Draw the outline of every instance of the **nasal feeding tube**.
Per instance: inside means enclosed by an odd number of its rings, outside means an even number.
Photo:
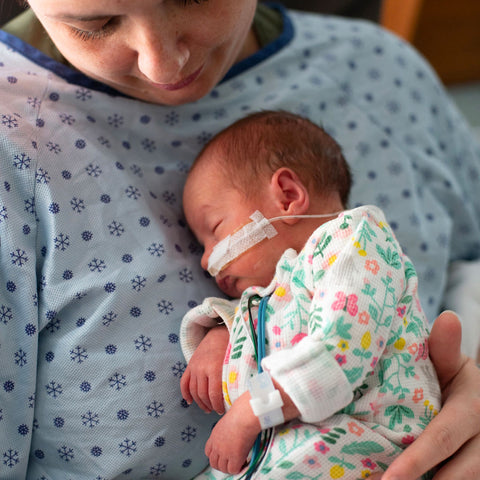
[[[213,248],[208,260],[208,266],[207,270],[211,276],[216,276],[231,262],[251,248],[265,239],[270,239],[277,235],[277,231],[270,222],[288,218],[322,218],[331,217],[340,214],[341,212],[334,212],[329,214],[307,215],[290,215],[280,216],[269,219],[265,218],[261,212],[257,210],[250,217],[253,221],[248,223],[234,233],[229,235],[216,244]]]

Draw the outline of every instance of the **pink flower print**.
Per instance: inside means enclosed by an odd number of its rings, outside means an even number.
[[[349,422],[347,425],[350,432],[351,433],[355,435],[360,437],[364,432],[364,429],[354,422]]]
[[[374,415],[379,415],[380,411],[380,407],[382,406],[375,401],[373,403],[372,401],[369,405]]]
[[[333,303],[331,307],[333,311],[342,310],[348,312],[351,316],[355,316],[358,312],[358,306],[357,304],[358,298],[356,294],[347,295],[343,292],[339,291],[340,292],[336,292],[335,296],[337,300]]]
[[[313,469],[316,469],[321,467],[320,462],[319,464],[318,459],[316,456],[306,455],[304,458],[303,463]]]
[[[231,342],[229,342],[227,347],[224,359],[224,362],[223,362],[225,365],[229,363],[230,356],[231,352],[232,346]]]
[[[401,442],[405,445],[408,445],[414,442],[415,439],[413,435],[406,435],[406,436],[402,438]]]
[[[314,445],[315,450],[319,452],[324,455],[330,450],[328,446],[322,441],[318,441],[320,442],[316,442]]]
[[[378,357],[373,357],[372,361],[370,365],[373,370],[375,368],[378,361]]]
[[[397,314],[399,317],[403,317],[405,315],[406,311],[406,307],[405,305],[401,307],[397,307]]]
[[[273,334],[278,335],[280,335],[282,331],[281,327],[280,327],[276,325],[272,329]]]
[[[366,270],[371,272],[373,275],[377,275],[378,271],[379,271],[380,267],[377,261],[375,260],[366,260],[365,264],[365,268]]]
[[[363,311],[359,314],[358,323],[365,325],[368,325],[370,317],[369,313],[365,311]]]
[[[415,362],[419,361],[420,360],[425,360],[427,359],[429,354],[428,342],[426,339],[425,341],[419,344],[419,348],[417,356],[415,360]]]
[[[416,354],[419,348],[417,343],[413,343],[413,344],[407,347],[408,352],[413,355]]]
[[[377,464],[376,464],[369,458],[364,458],[366,459],[362,459],[361,462],[365,468],[367,468],[371,470],[375,470],[373,469],[377,468]]]
[[[325,434],[329,433],[331,429],[329,428],[321,427],[323,428],[317,428],[317,429],[321,434]]]
[[[290,342],[292,346],[300,342],[307,334],[305,333],[299,333],[295,335]]]
[[[423,390],[422,388],[417,388],[414,390],[414,394],[412,398],[412,399],[414,403],[418,403],[424,399],[424,395]]]
[[[382,350],[385,346],[385,340],[384,338],[380,336],[376,341],[376,344],[379,350]]]
[[[421,305],[419,298],[416,296],[415,295],[415,300],[417,308],[418,311],[421,312],[423,311]]]
[[[352,230],[351,226],[346,227],[348,228],[341,228],[336,230],[333,236],[335,237],[333,238],[340,239],[347,238],[350,236],[351,236],[353,230]]]
[[[342,355],[338,354],[335,357],[335,359],[341,367],[347,363],[347,360],[346,355]]]

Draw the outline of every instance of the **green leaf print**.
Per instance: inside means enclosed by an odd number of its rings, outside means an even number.
[[[343,230],[344,229],[348,228],[350,224],[349,224],[347,220],[351,220],[352,218],[352,216],[350,215],[344,215],[342,224],[341,224],[339,228]]]
[[[414,333],[414,335],[418,338],[420,338],[425,334],[429,332],[425,329],[423,322],[419,317],[412,315],[411,321],[409,323],[406,328],[406,332],[409,333]]]
[[[341,453],[350,454],[352,455],[357,454],[368,456],[374,453],[380,453],[384,451],[384,447],[381,445],[373,441],[367,441],[359,442],[355,441],[342,447]]]
[[[415,269],[412,263],[408,261],[406,261],[405,264],[405,277],[408,279],[412,278],[417,276]]]
[[[374,305],[370,304],[369,307],[369,313],[373,321],[376,322],[378,318],[378,314],[379,314],[378,310]]]
[[[300,480],[305,478],[309,478],[303,474],[299,472],[290,472],[285,478],[289,480]]]
[[[244,336],[239,338],[235,341],[235,345],[232,350],[231,355],[231,359],[237,359],[241,357],[242,353],[243,345],[247,337],[245,336]]]
[[[289,461],[282,461],[278,466],[279,468],[286,469],[292,468],[295,464],[293,462]]]
[[[319,255],[324,256],[323,252],[332,240],[332,236],[330,235],[326,236],[327,234],[328,233],[324,232],[315,249],[313,255],[315,257]]]
[[[314,276],[314,282],[319,282],[323,277],[325,273],[325,270],[321,269],[316,272]]]
[[[393,430],[396,424],[402,425],[403,420],[403,416],[410,418],[414,418],[414,414],[412,410],[408,407],[400,405],[393,405],[388,407],[385,411],[385,416],[391,416],[389,423],[389,428]]]
[[[338,320],[336,324],[336,332],[342,339],[346,339],[347,340],[351,339],[351,335],[349,332],[353,324],[349,323],[350,324],[345,324],[344,322],[344,318],[343,316],[338,319]]]
[[[397,251],[390,248],[390,245],[386,251],[379,245],[377,243],[376,248],[378,253],[384,260],[387,264],[393,268],[397,269],[397,270],[401,268],[401,264],[400,257]]]
[[[352,384],[358,380],[362,375],[364,369],[361,367],[356,367],[349,370],[344,369],[344,372],[349,382]]]

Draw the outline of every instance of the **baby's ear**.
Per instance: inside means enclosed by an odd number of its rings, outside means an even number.
[[[274,198],[275,206],[281,211],[280,215],[301,215],[306,213],[309,207],[309,194],[305,185],[294,171],[287,167],[283,167],[275,171],[271,178],[270,187]]]

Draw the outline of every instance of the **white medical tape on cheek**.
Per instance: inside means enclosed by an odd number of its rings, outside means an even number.
[[[252,221],[245,225],[235,233],[227,236],[214,246],[208,260],[208,271],[210,275],[215,276],[229,263],[240,255],[266,238],[269,239],[277,235],[277,231],[270,223],[270,221],[263,216],[260,211],[256,211],[250,217]]]

